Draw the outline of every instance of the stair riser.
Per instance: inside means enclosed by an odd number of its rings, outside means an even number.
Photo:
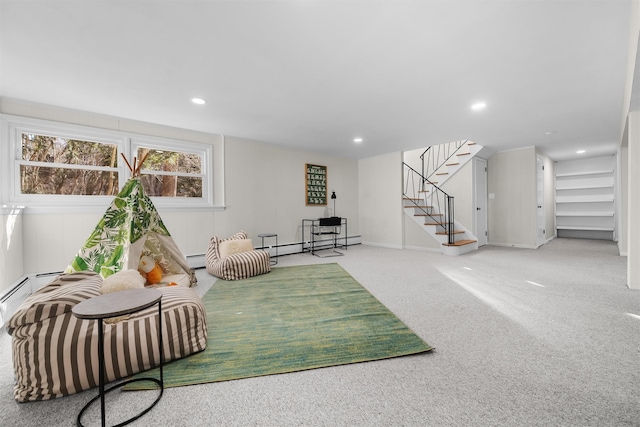
[[[478,249],[478,245],[476,241],[476,243],[457,247],[452,246],[448,247],[444,246],[443,254],[450,256],[457,256],[474,251]]]

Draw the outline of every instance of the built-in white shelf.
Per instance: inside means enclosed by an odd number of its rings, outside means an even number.
[[[575,226],[563,225],[559,225],[555,227],[560,230],[575,230],[596,231],[614,231],[614,227],[609,227],[587,226]]]
[[[557,185],[556,190],[573,190],[588,189],[605,188],[609,188],[613,189],[614,187],[613,183],[603,183],[601,184],[596,184],[588,185],[590,184],[579,185],[561,186],[563,187],[558,186]]]
[[[581,217],[579,216],[590,217],[612,217],[614,216],[614,212],[556,212],[556,216]]]
[[[556,200],[556,227],[559,237],[563,237],[561,230],[567,230],[566,237],[578,237],[593,238],[594,232],[603,238],[614,238],[615,226],[615,209],[614,198],[615,190],[614,159],[610,157],[603,157],[560,162],[556,163],[556,182],[555,186]]]
[[[562,177],[576,177],[593,175],[608,174],[613,174],[614,170],[597,170],[593,171],[590,171],[566,173],[557,173],[556,176],[557,178]]]
[[[614,202],[614,195],[595,195],[591,196],[587,195],[585,196],[556,196],[556,203],[597,203]]]

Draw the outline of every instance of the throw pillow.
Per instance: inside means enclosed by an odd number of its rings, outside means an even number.
[[[104,279],[104,282],[101,289],[101,294],[106,294],[119,291],[131,289],[139,289],[144,288],[145,280],[137,270],[129,269],[131,270],[124,270],[113,274]]]
[[[226,240],[221,242],[219,247],[220,253],[220,258],[224,257],[238,253],[253,250],[252,239],[233,239],[231,240]]]
[[[223,239],[217,236],[213,236],[210,241],[206,256],[207,262],[212,263],[218,260],[220,257],[219,247],[221,242],[228,240],[245,239],[248,237],[247,233],[243,231],[239,231],[239,232],[225,239]]]

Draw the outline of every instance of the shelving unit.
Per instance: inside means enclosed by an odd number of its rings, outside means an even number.
[[[568,237],[613,240],[615,229],[615,173],[613,156],[580,160],[576,160],[556,163],[556,225],[558,237]]]

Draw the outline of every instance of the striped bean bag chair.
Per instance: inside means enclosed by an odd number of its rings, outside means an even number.
[[[237,243],[241,241],[247,241],[247,232],[241,231],[228,238],[222,239],[217,236],[212,237],[207,251],[205,261],[207,272],[219,278],[226,280],[238,280],[270,272],[271,271],[270,256],[268,252],[263,250],[253,250],[250,239],[245,247],[252,249],[233,253],[226,254],[224,250],[225,244],[232,243]],[[235,245],[237,250],[243,245]]]
[[[97,320],[80,320],[70,312],[76,304],[95,296],[101,295],[102,277],[95,272],[84,271],[59,276],[46,286],[27,297],[7,324],[7,330],[12,336],[12,348],[15,377],[14,396],[18,402],[44,400],[73,394],[99,385]],[[106,380],[110,382],[158,366],[160,359],[157,344],[158,307],[154,305],[114,323],[108,319],[104,321],[104,336]],[[191,288],[177,287],[158,288],[162,293],[162,319],[164,356],[165,362],[204,350],[206,346],[207,335],[206,314],[200,298]]]

